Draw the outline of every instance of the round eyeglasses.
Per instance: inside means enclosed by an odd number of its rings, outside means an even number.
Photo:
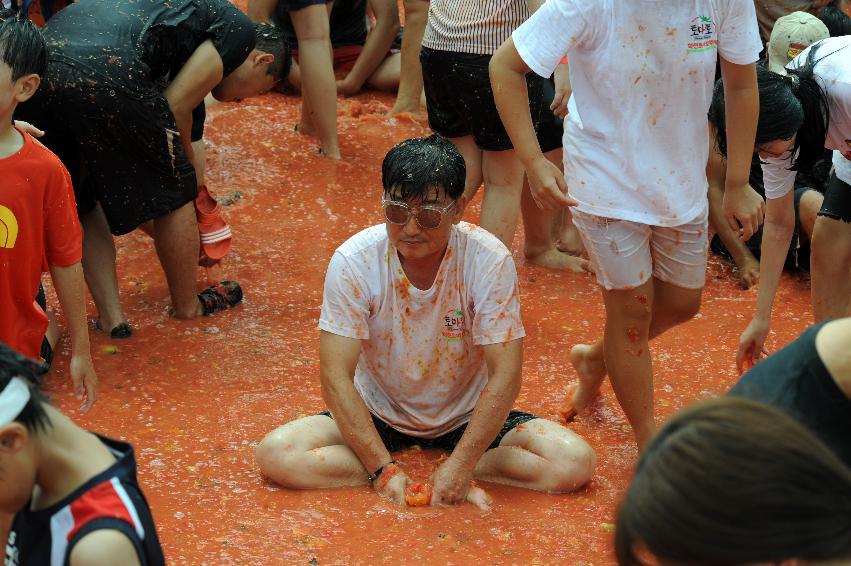
[[[455,200],[445,207],[441,207],[433,205],[424,205],[416,207],[411,207],[407,203],[391,200],[383,199],[382,204],[386,220],[392,224],[403,225],[407,224],[413,214],[418,226],[423,229],[434,229],[442,224],[445,214],[456,204]]]

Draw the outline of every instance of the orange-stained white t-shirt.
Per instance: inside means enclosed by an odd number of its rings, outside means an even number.
[[[353,236],[334,253],[327,270],[319,329],[338,335],[362,340],[362,350],[355,374],[355,386],[370,411],[397,430],[416,437],[435,438],[469,421],[474,407],[489,377],[482,346],[509,341],[526,336],[521,319],[516,269],[509,251],[498,239],[483,229],[462,221],[453,227],[448,247],[432,287],[427,290],[416,289],[406,277],[395,249],[389,241],[384,224],[371,227]]]

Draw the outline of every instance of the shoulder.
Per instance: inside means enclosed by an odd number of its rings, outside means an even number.
[[[511,258],[511,254],[507,247],[494,235],[477,225],[462,221],[455,228],[459,251],[464,257],[465,262],[472,261],[479,262],[488,257],[487,261],[495,262]]]
[[[130,566],[140,564],[139,558],[133,542],[122,532],[112,529],[98,529],[84,536],[74,545],[69,557],[69,566],[107,566],[118,564]]]
[[[386,228],[384,224],[379,224],[363,230],[352,236],[336,249],[335,254],[351,259],[355,259],[361,257],[368,257],[386,251],[388,240]]]

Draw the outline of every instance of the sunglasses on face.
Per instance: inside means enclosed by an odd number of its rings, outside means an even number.
[[[445,207],[441,207],[434,205],[424,205],[416,207],[411,207],[407,203],[391,200],[383,199],[382,204],[386,220],[392,224],[403,225],[407,224],[413,214],[418,226],[422,229],[434,229],[442,224],[445,214],[456,204],[455,200]]]

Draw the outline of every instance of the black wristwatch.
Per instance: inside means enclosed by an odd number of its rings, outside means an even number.
[[[382,473],[386,467],[392,464],[396,464],[396,460],[392,460],[378,468],[373,472],[368,474],[367,480],[371,485]]]

